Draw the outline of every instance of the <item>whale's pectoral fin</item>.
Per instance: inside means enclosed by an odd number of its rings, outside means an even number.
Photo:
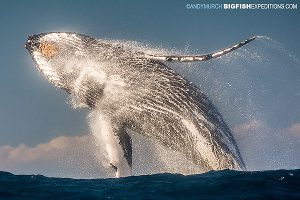
[[[254,36],[239,43],[235,45],[225,49],[215,52],[207,54],[199,55],[182,55],[184,56],[178,55],[180,56],[174,55],[152,55],[146,54],[145,57],[154,60],[166,61],[173,62],[191,62],[202,61],[206,61],[210,59],[219,57],[237,49],[254,40],[256,37]]]
[[[91,113],[91,130],[99,142],[100,143],[104,143],[105,150],[109,159],[109,163],[112,168],[116,173],[116,177],[130,176],[132,173],[132,145],[131,138],[127,132],[125,126],[122,124],[113,124],[111,118],[98,112]]]
[[[108,145],[112,145],[111,147],[107,148],[107,150],[110,156],[110,166],[114,169],[116,173],[116,177],[130,176],[132,173],[132,141],[130,135],[128,134],[124,125],[122,125],[118,127],[120,128],[113,127],[113,135],[110,140],[111,140],[112,144],[108,144]],[[110,149],[113,148],[115,149]]]
[[[123,157],[124,156],[127,162],[131,169],[132,167],[132,140],[126,129],[125,125],[122,125],[120,129],[117,132],[116,136],[118,137],[119,143],[121,146],[124,153]]]

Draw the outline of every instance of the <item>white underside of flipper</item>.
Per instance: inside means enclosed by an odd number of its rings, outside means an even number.
[[[95,112],[91,113],[90,116],[90,125],[92,134],[93,134],[100,144],[104,144],[104,148],[106,153],[106,155],[109,161],[109,165],[116,171],[116,177],[122,177],[131,176],[132,174],[132,170],[124,156],[124,152],[123,150],[116,132],[117,130],[112,123],[110,117],[107,116],[101,113],[95,111]]]

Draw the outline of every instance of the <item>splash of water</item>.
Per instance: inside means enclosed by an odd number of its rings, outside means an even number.
[[[210,63],[191,63],[181,66],[177,64],[168,65],[172,68],[190,78],[204,90],[218,106],[224,114],[225,119],[232,125],[232,129],[237,130],[238,124],[250,122],[253,119],[259,118],[263,120],[265,117],[261,115],[260,108],[255,99],[257,86],[252,83],[252,74],[254,69],[264,70],[263,66],[267,62],[272,62],[272,58],[263,53],[271,48],[276,50],[287,59],[291,60],[294,64],[300,61],[287,50],[278,42],[266,36],[256,36],[260,44],[255,46],[250,46],[236,51],[228,55],[221,57]],[[162,172],[166,172],[187,174],[200,173],[202,170],[187,159],[180,153],[171,151],[161,145],[141,136],[135,134],[131,134],[133,141],[133,154],[134,161],[133,174],[146,174]],[[250,131],[246,138],[235,131],[235,136],[242,152],[245,157],[250,169],[276,168],[276,165],[283,167],[286,165],[279,165],[277,160],[282,158],[274,158],[273,153],[274,148],[266,149],[261,147],[267,145],[271,146],[278,145],[277,141],[271,141],[269,137],[274,137],[271,133],[272,127],[268,128],[264,128],[258,131],[264,135],[260,143],[250,138],[256,135]],[[172,49],[172,50],[160,48],[156,48],[148,44],[126,41],[113,41],[118,45],[123,44],[127,48],[152,54],[163,54],[170,55],[179,54],[180,50]],[[254,149],[261,149],[263,152],[262,158],[265,159],[268,154],[269,158],[264,163],[251,153]],[[236,111],[232,111],[232,107],[229,102],[233,102],[233,106]],[[281,145],[282,149],[285,149],[285,140]],[[289,157],[283,156],[288,164]],[[250,160],[257,160],[256,165]],[[184,53],[189,54],[188,49]],[[241,95],[235,95],[241,93],[237,91],[242,91]],[[233,120],[240,117],[240,120]],[[252,128],[255,131],[257,127]],[[246,140],[250,141],[248,145]],[[185,68],[188,64],[189,68]],[[201,80],[199,83],[199,76]]]
[[[289,50],[280,43],[280,42],[273,39],[267,36],[257,36],[257,40],[258,39],[262,42],[263,42],[266,47],[278,50],[279,51],[286,57],[287,57],[293,61],[296,65],[296,66],[300,67],[300,59]]]

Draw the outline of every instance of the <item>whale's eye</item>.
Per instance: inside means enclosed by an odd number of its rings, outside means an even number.
[[[58,52],[58,48],[57,47],[54,43],[44,42],[45,43],[41,43],[39,47],[41,52],[43,55],[45,57],[49,59],[54,57]]]

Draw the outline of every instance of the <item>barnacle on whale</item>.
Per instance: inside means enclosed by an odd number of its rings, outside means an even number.
[[[40,42],[39,48],[44,57],[48,58],[49,59],[54,57],[58,52],[58,48],[54,43],[48,42],[42,42],[41,44]]]

